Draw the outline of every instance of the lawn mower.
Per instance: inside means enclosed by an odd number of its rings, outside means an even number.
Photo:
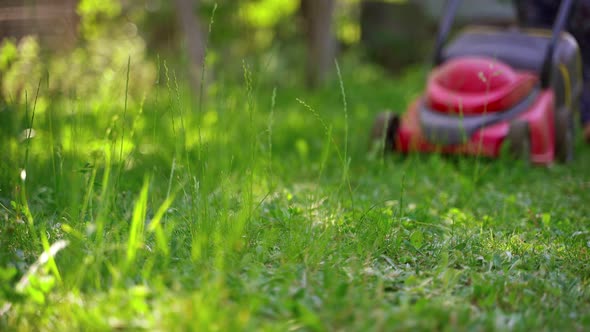
[[[449,0],[440,23],[435,46],[434,67],[428,76],[424,93],[409,105],[405,113],[400,116],[391,112],[384,112],[377,115],[371,133],[371,141],[387,151],[476,155],[495,158],[505,154],[537,164],[550,164],[556,161],[565,163],[573,160],[574,142],[575,115],[579,107],[582,90],[582,61],[577,41],[564,30],[575,0],[565,0],[561,2],[552,30],[517,27],[504,28],[477,26],[469,26],[461,30],[451,42],[447,41],[460,0]]]

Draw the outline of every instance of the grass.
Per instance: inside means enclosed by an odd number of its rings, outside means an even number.
[[[74,98],[51,99],[40,91],[33,126],[36,134],[21,142],[9,135],[3,137],[0,202],[0,330],[278,330],[586,330],[590,325],[590,179],[588,175],[590,149],[579,142],[573,164],[534,168],[513,161],[419,155],[371,157],[366,153],[367,135],[375,114],[386,106],[399,111],[421,91],[425,69],[414,69],[397,79],[386,78],[376,70],[349,59],[337,65],[339,79],[313,94],[287,82],[278,83],[243,64],[243,82],[213,85],[200,113],[192,106],[190,95],[175,81],[173,73],[164,69],[155,90],[144,98],[128,97],[125,73],[109,100],[93,104]],[[32,120],[31,102],[7,105],[11,112],[0,112],[6,133],[19,127],[15,115],[25,111]],[[20,179],[21,169],[26,169],[26,179]]]

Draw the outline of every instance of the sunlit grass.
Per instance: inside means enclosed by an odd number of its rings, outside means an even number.
[[[494,161],[433,155],[386,156],[372,160],[367,154],[368,133],[374,114],[387,107],[401,114],[405,105],[421,91],[425,69],[414,69],[393,80],[351,58],[339,62],[339,76],[315,94],[289,84],[283,85],[243,64],[242,81],[221,84],[207,97],[200,114],[189,91],[168,72],[144,99],[129,99],[125,108],[125,74],[117,84],[122,90],[98,105],[70,97],[50,99],[41,88],[39,109],[33,125],[37,135],[22,142],[16,136],[26,128],[10,118],[15,134],[3,137],[0,204],[0,328],[25,330],[134,329],[167,330],[393,330],[499,330],[583,329],[590,324],[588,283],[590,272],[588,257],[590,181],[586,173],[590,157],[587,147],[579,143],[574,164],[540,169],[505,160]],[[16,103],[0,116],[8,118],[24,106]],[[29,153],[25,181],[20,176],[27,145]]]

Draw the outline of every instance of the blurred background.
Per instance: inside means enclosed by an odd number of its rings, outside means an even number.
[[[277,161],[275,167],[294,168],[312,174],[323,167],[317,156],[325,156],[325,139],[331,130],[336,146],[343,146],[350,134],[350,149],[360,155],[366,153],[366,136],[376,113],[385,108],[400,111],[420,93],[431,62],[433,42],[445,1],[435,0],[381,1],[341,0],[0,0],[0,203],[8,206],[22,184],[19,171],[25,169],[34,201],[70,205],[75,210],[94,171],[116,166],[126,179],[120,184],[134,191],[142,184],[144,172],[154,173],[163,180],[169,176],[171,164],[188,169],[206,160],[211,170],[200,175],[215,186],[214,174],[234,171],[235,165],[249,165],[255,152]],[[462,3],[456,27],[475,22],[484,24],[509,25],[515,22],[512,0],[470,0]],[[340,74],[333,59],[338,59]]]
[[[51,78],[51,92],[58,94],[74,93],[79,96],[97,93],[125,69],[129,59],[134,70],[131,89],[145,92],[165,69],[174,72],[180,84],[188,83],[198,91],[202,82],[208,87],[215,82],[244,78],[242,67],[246,62],[256,72],[265,72],[278,84],[304,84],[309,88],[317,87],[334,76],[334,57],[352,54],[363,62],[373,63],[389,73],[396,74],[406,66],[427,61],[444,2],[439,0],[378,1],[346,0],[1,0],[0,5],[0,57],[1,93],[3,100],[20,100],[29,82],[39,82],[44,73]],[[459,25],[472,22],[506,25],[514,23],[514,12],[511,1],[493,0],[471,0],[463,4],[458,19]],[[202,74],[202,68],[207,68],[206,78]]]

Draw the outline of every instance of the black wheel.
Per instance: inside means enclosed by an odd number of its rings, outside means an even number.
[[[529,124],[524,121],[515,121],[510,124],[509,132],[505,139],[508,146],[508,152],[509,156],[515,159],[522,160],[529,164],[530,160],[530,151],[531,149]]]
[[[370,136],[370,150],[378,152],[391,152],[395,150],[395,139],[399,125],[399,117],[395,114],[391,112],[382,112],[377,115],[374,121]]]
[[[558,162],[563,163],[568,163],[572,161],[574,157],[574,147],[575,127],[573,114],[566,109],[557,109],[555,117],[555,157]]]

